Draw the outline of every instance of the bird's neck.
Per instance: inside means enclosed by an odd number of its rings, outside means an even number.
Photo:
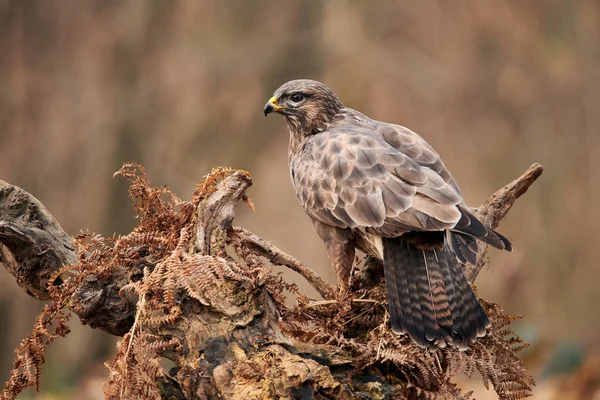
[[[298,130],[294,130],[289,126],[289,132],[290,136],[289,141],[288,156],[290,164],[293,157],[300,152],[303,146],[309,137]]]
[[[296,154],[309,137],[320,133],[327,130],[330,124],[341,114],[342,107],[341,105],[333,109],[325,110],[304,116],[304,118],[300,119],[294,116],[286,116],[286,121],[290,135],[289,150],[291,154]]]
[[[295,154],[299,153],[306,142],[309,138],[322,132],[328,130],[330,124],[340,117],[344,112],[344,106],[338,98],[334,95],[329,100],[326,107],[315,107],[309,108],[302,114],[298,115],[290,114],[284,115],[290,133],[289,150],[289,159],[290,163]]]

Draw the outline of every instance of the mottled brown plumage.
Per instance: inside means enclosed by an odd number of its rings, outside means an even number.
[[[437,154],[423,138],[405,127],[373,120],[355,110],[346,107],[331,90],[319,82],[308,80],[295,80],[282,85],[265,106],[264,113],[277,112],[284,116],[290,132],[289,163],[292,182],[299,200],[325,244],[342,289],[347,287],[356,247],[366,253],[383,259],[392,327],[397,332],[405,332],[420,345],[452,345],[466,349],[468,343],[485,334],[489,321],[466,280],[462,263],[476,261],[478,239],[500,249],[511,250],[511,243],[500,234],[485,226],[472,215],[463,200],[459,187]]]

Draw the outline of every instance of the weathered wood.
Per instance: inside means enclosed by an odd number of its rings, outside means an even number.
[[[330,299],[334,297],[335,291],[335,287],[331,284],[323,279],[315,272],[291,256],[287,254],[269,242],[259,237],[246,229],[239,227],[232,227],[232,235],[243,244],[251,246],[258,253],[264,256],[272,263],[276,265],[286,266],[299,274],[308,281],[323,298]]]
[[[524,194],[535,181],[540,177],[543,172],[543,167],[537,163],[530,166],[520,177],[497,191],[485,200],[483,205],[474,210],[477,217],[487,226],[496,228],[512,207],[517,199]],[[480,241],[479,246],[477,265],[473,266],[469,264],[467,266],[467,277],[470,282],[474,282],[482,268],[488,263],[487,248],[488,246]]]
[[[78,262],[77,255],[73,246],[73,238],[67,234],[43,204],[32,195],[20,188],[0,180],[0,261],[9,272],[15,277],[18,284],[30,295],[39,300],[49,300],[48,280],[65,265],[72,265]],[[127,283],[128,271],[117,271],[114,275],[101,281],[92,274],[88,275],[73,295],[70,308],[78,315],[83,323],[115,335],[123,335],[129,330],[133,322],[135,306],[119,296],[120,287]],[[71,270],[65,274],[74,274]]]
[[[225,253],[225,249],[227,234],[235,215],[236,206],[252,183],[249,176],[241,172],[237,172],[227,178],[218,185],[218,189],[208,197],[202,201],[197,210],[198,225],[197,226],[197,249],[202,253],[208,255],[220,255]]]
[[[47,288],[49,277],[64,265],[77,263],[77,257],[74,250],[72,237],[65,233],[59,224],[42,203],[23,189],[0,180],[0,261],[4,266],[15,278],[20,287],[33,297],[39,300],[46,300],[50,298]]]

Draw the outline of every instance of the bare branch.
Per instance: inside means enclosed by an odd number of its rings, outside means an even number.
[[[474,210],[477,217],[487,226],[496,228],[512,207],[516,200],[527,191],[530,186],[541,176],[543,169],[541,165],[536,163],[529,167],[520,177],[497,191],[492,195],[486,199],[483,205]],[[487,245],[480,244],[478,256],[478,261],[476,266],[468,265],[467,276],[470,282],[474,282],[483,267],[488,263],[487,250]]]
[[[252,246],[253,249],[265,257],[273,264],[285,266],[298,273],[308,281],[323,298],[328,299],[333,299],[335,292],[335,287],[323,279],[315,272],[291,256],[287,254],[272,244],[260,238],[251,232],[241,227],[233,227],[232,232],[233,236],[244,244]]]

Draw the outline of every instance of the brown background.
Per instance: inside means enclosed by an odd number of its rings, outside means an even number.
[[[536,161],[546,166],[544,175],[510,213],[499,229],[516,244],[513,254],[493,252],[494,268],[481,273],[479,294],[502,304],[509,312],[526,316],[516,329],[534,345],[524,356],[536,375],[572,359],[597,360],[600,352],[599,265],[600,186],[596,175],[600,168],[600,3],[596,1],[441,0],[411,1],[293,1],[289,0],[135,1],[50,1],[0,0],[0,178],[22,187],[42,200],[70,234],[89,229],[106,235],[128,232],[135,222],[124,182],[111,176],[126,160],[142,163],[154,184],[168,184],[185,199],[212,166],[225,165],[250,170],[255,182],[249,193],[256,205],[256,213],[240,208],[236,223],[256,232],[332,279],[323,248],[297,202],[289,184],[287,161],[287,131],[281,117],[263,118],[262,107],[273,91],[286,80],[305,77],[321,80],[337,92],[344,102],[372,117],[405,125],[422,134],[439,152],[461,186],[468,203],[474,206]],[[98,384],[108,372],[101,365],[114,350],[115,339],[73,321],[73,335],[52,345],[43,377],[42,392],[65,398],[100,395]],[[16,345],[29,331],[40,304],[28,298],[4,269],[0,272],[0,382],[7,378]],[[543,380],[538,398],[553,384]]]

